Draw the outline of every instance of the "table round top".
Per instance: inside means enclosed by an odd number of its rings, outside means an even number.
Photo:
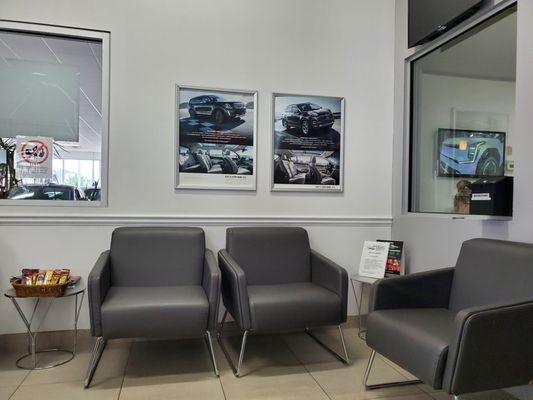
[[[81,280],[77,282],[75,286],[71,288],[67,288],[63,296],[59,297],[45,297],[48,298],[58,298],[69,297],[77,295],[83,293],[86,289],[85,285],[82,280]],[[4,296],[10,298],[19,298],[16,294],[15,290],[16,289],[12,288],[5,291]],[[31,298],[40,298],[39,296],[38,296],[34,297]],[[22,298],[29,298],[31,297],[19,297]]]

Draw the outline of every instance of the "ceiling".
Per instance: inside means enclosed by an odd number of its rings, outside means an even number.
[[[495,80],[516,81],[517,14],[514,12],[473,31],[447,44],[438,50],[424,57],[417,62],[424,73],[437,74]]]
[[[5,62],[10,59],[37,61],[64,65],[75,66],[80,72],[79,115],[79,146],[70,148],[69,151],[76,152],[92,152],[101,153],[102,117],[101,93],[102,77],[102,46],[99,42],[39,35],[15,33],[0,30],[0,62]]]

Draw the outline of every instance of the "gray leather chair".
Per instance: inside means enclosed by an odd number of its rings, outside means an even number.
[[[128,227],[116,229],[112,235],[110,250],[103,252],[97,261],[88,278],[88,286],[91,332],[97,339],[87,373],[85,387],[89,386],[108,339],[127,338],[168,338],[205,337],[215,374],[219,375],[213,351],[210,332],[216,328],[220,293],[220,273],[213,253],[205,247],[204,231],[199,228]]]
[[[456,397],[462,394],[528,384],[533,378],[533,245],[521,243],[483,239],[475,239],[464,242],[455,267],[414,274],[402,277],[380,280],[373,285],[367,327],[367,343],[373,350],[363,379],[367,388],[373,388],[418,382],[410,381],[368,385],[368,378],[376,352],[393,361],[435,389],[442,389]]]
[[[243,227],[227,229],[226,249],[219,252],[219,264],[222,274],[222,297],[226,309],[217,335],[220,344],[236,376],[240,376],[248,333],[276,331],[304,330],[344,362],[349,361],[341,327],[347,317],[347,300],[348,280],[346,271],[330,260],[310,248],[307,232],[301,228],[279,227]],[[235,320],[240,329],[244,331],[238,363],[236,368],[225,348],[221,336],[228,311]],[[329,349],[312,334],[311,327],[337,325],[344,352],[344,357]]]

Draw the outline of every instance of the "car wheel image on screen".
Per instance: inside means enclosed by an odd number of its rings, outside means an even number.
[[[176,188],[219,189],[255,190],[256,114],[257,92],[197,88],[191,87],[177,87],[177,122],[178,136]]]
[[[310,96],[283,94],[273,94],[273,132],[274,138],[273,181],[272,190],[315,191],[342,191],[343,164],[344,102],[343,98],[321,96]]]
[[[504,175],[505,157],[505,133],[501,132],[447,129],[440,128],[438,132],[438,176],[443,177],[492,177]]]

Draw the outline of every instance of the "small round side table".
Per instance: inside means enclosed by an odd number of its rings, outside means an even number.
[[[366,286],[370,286],[379,279],[375,278],[366,277],[356,274],[350,276],[350,280],[355,299],[358,313],[358,336],[361,340],[366,341],[366,329],[363,328],[361,320],[361,314],[364,291]],[[359,298],[358,298],[354,282],[357,282],[360,286],[360,294]]]
[[[27,329],[28,345],[28,352],[16,360],[16,364],[18,368],[32,370],[39,370],[51,368],[65,364],[72,360],[76,354],[77,340],[78,321],[85,293],[85,285],[80,281],[73,287],[67,289],[62,297],[17,297],[14,289],[7,290],[4,295],[11,300]],[[72,350],[59,348],[55,348],[36,350],[36,341],[40,327],[45,319],[52,304],[58,299],[64,298],[74,298],[74,338]],[[36,354],[54,352],[65,353],[69,355],[67,359],[47,365],[38,365]],[[49,299],[50,301],[43,303],[48,303],[45,310],[39,325],[32,330],[32,325],[33,321],[42,299]],[[19,299],[35,299],[31,315],[27,316],[22,310],[19,304]],[[29,359],[30,363],[25,362]]]

